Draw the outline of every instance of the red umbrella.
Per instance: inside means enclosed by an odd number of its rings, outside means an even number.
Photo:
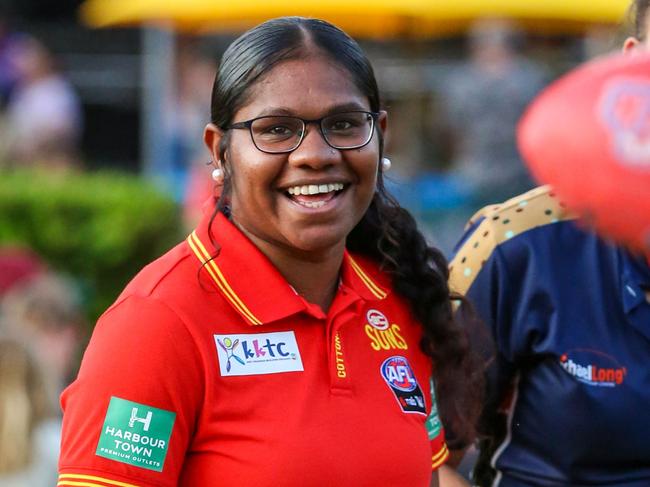
[[[650,54],[624,55],[620,54],[602,58],[580,66],[551,85],[531,105],[518,126],[518,140],[521,153],[533,174],[539,181],[551,184],[567,207],[595,227],[597,231],[635,249],[650,252]]]

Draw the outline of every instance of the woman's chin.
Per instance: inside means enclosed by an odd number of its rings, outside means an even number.
[[[346,233],[334,231],[326,228],[312,228],[301,232],[288,238],[289,246],[293,248],[299,253],[314,254],[318,254],[327,253],[331,251],[339,251],[345,247],[345,237]]]

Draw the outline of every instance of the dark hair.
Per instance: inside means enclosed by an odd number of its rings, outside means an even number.
[[[361,220],[347,237],[348,250],[372,257],[391,276],[394,289],[409,302],[413,314],[423,326],[423,336],[420,345],[423,352],[432,358],[439,408],[443,423],[452,430],[456,439],[465,444],[473,439],[475,419],[480,408],[479,397],[481,389],[482,371],[472,357],[466,333],[452,318],[447,264],[441,252],[429,246],[420,232],[413,217],[394,200],[385,189],[380,168],[376,192],[370,206]],[[251,88],[259,78],[283,61],[302,58],[315,53],[325,55],[345,70],[358,88],[368,99],[371,111],[380,111],[379,91],[371,64],[357,43],[340,29],[324,21],[297,17],[287,17],[267,21],[242,35],[225,52],[218,70],[212,94],[211,117],[213,123],[222,128],[228,125],[239,108],[245,104]],[[221,141],[219,157],[223,160],[229,139],[227,131]],[[223,193],[228,195],[228,166],[225,160],[226,178]],[[384,149],[380,131],[380,157]],[[224,211],[222,194],[218,208]]]
[[[634,0],[631,6],[631,13],[633,21],[635,37],[640,40],[644,40],[646,36],[648,16],[648,10],[650,6],[650,0]]]

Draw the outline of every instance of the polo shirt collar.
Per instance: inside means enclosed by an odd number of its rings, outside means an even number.
[[[263,325],[303,311],[318,316],[314,310],[315,306],[310,304],[297,293],[262,252],[233,224],[220,211],[214,218],[210,233],[208,227],[216,204],[212,198],[205,210],[202,221],[187,239],[189,247],[227,302],[251,325]],[[373,265],[362,257],[352,256],[346,249],[342,265],[340,287],[348,289],[362,299],[368,301],[385,299],[390,291],[385,276],[381,275]],[[212,242],[210,236],[211,234],[218,249]],[[318,318],[325,317],[321,312]]]
[[[622,250],[622,265],[623,275],[621,292],[625,313],[629,313],[640,305],[646,303],[646,299],[644,289],[650,288],[650,267],[644,256],[636,256]]]

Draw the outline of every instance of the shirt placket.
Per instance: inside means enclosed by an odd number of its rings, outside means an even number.
[[[329,312],[327,318],[328,367],[330,380],[330,389],[333,394],[351,394],[353,390],[353,384],[349,366],[351,357],[351,353],[347,346],[349,342],[346,338],[351,325],[358,317],[362,302],[360,296],[341,286]]]

